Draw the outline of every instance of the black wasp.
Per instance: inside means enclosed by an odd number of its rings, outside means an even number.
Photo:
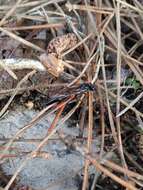
[[[58,93],[53,94],[49,100],[48,103],[49,106],[52,103],[61,102],[61,101],[66,99],[72,96],[76,96],[75,97],[79,95],[81,95],[85,93],[90,91],[94,91],[95,89],[95,85],[94,85],[90,83],[81,83],[83,84],[79,84],[69,87],[65,87],[59,90]]]

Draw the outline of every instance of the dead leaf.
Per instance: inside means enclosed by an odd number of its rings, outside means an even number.
[[[56,77],[60,77],[59,76],[64,70],[64,66],[61,59],[57,58],[55,54],[53,53],[49,54],[45,54],[45,53],[41,55],[40,58],[41,63],[45,66],[49,73],[50,73]]]

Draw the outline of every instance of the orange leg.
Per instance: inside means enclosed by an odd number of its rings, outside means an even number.
[[[56,126],[61,115],[67,103],[71,101],[75,96],[76,95],[72,95],[69,99],[65,101],[58,104],[57,106],[60,110],[59,111],[55,117],[51,125],[48,130],[48,134],[52,132],[52,131]]]

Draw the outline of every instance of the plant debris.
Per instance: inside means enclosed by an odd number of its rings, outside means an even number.
[[[105,0],[68,0],[48,0],[34,1],[28,0],[24,1],[20,0],[5,1],[1,0],[0,3],[0,126],[0,138],[1,142],[0,147],[0,158],[1,166],[0,171],[2,178],[0,181],[0,188],[7,190],[12,189],[20,190],[25,189],[41,190],[41,188],[55,190],[64,189],[80,189],[84,190],[103,189],[128,189],[133,190],[142,189],[143,179],[143,170],[142,166],[143,156],[142,146],[143,122],[143,34],[143,2],[140,0]],[[60,169],[57,179],[54,171],[58,171],[59,164],[56,165],[52,156],[52,148],[58,142],[56,138],[53,144],[50,138],[55,138],[59,137],[58,141],[60,145],[55,151],[58,156],[57,160],[63,163]],[[50,124],[45,122],[43,129],[46,130],[43,137],[39,140],[36,134],[41,135],[42,131],[38,129],[34,132],[32,130],[35,125],[40,127],[40,122],[48,118],[50,118]],[[19,141],[30,144],[30,139],[34,139],[35,144],[32,150],[24,146],[24,150],[14,146]],[[34,163],[34,174],[32,180],[28,177],[23,180],[22,175],[27,168],[28,173],[32,170],[29,162]],[[50,173],[50,177],[46,179],[46,185],[44,182],[44,176],[48,175],[48,170],[42,173],[41,166],[46,168],[50,160],[53,164]],[[6,170],[9,163],[15,163],[18,158],[20,161],[14,172],[10,169]],[[3,122],[10,128],[6,132],[2,126]],[[75,169],[74,175],[69,174],[68,168]],[[65,122],[67,124],[68,136],[64,130]],[[98,139],[99,146],[94,146],[95,139]],[[8,120],[14,112],[12,123]],[[50,187],[50,179],[56,178]],[[63,144],[66,151],[59,150]],[[34,186],[33,181],[35,181],[41,186]],[[24,119],[25,116],[29,118],[25,124]],[[73,138],[72,134],[75,129],[76,133]],[[26,134],[32,135],[27,139]],[[37,171],[41,172],[40,176],[37,175]],[[33,162],[40,159],[40,163]],[[35,113],[31,118],[30,113]],[[71,160],[66,159],[70,155]],[[29,184],[24,182],[30,180]],[[21,106],[25,111],[24,115]],[[78,161],[83,164],[78,165]],[[47,145],[51,147],[46,149]],[[63,162],[61,158],[65,158]],[[15,131],[15,124],[17,128]]]

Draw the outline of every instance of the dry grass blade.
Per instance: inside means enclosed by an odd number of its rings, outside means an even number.
[[[95,57],[97,53],[96,51],[91,58],[89,60],[80,74],[81,75],[77,75],[79,76],[77,77],[68,85],[69,87],[76,83],[84,74],[88,68],[91,63],[91,62]]]
[[[88,108],[89,106],[88,110],[89,108],[88,115],[88,132],[87,147],[87,154],[91,152],[92,139],[93,127],[93,93],[91,92],[89,92],[89,103]],[[84,179],[83,183],[82,190],[86,190],[88,185],[87,186],[88,182],[88,172],[89,164],[90,164],[89,160],[86,160],[85,163],[84,175]]]
[[[109,94],[107,86],[106,72],[105,70],[104,61],[103,56],[104,58],[104,48],[103,50],[104,46],[103,48],[100,42],[99,44],[100,52],[100,56],[102,67],[102,71],[104,83],[105,91],[107,105],[109,120],[113,136],[115,142],[118,144],[118,139],[117,139],[115,127],[112,115],[112,113],[109,100]]]
[[[99,99],[100,103],[100,117],[102,132],[102,136],[101,145],[100,154],[100,158],[101,160],[104,152],[105,138],[105,123],[104,108],[103,99],[102,95],[101,90],[102,89],[98,88]]]
[[[127,169],[126,171],[124,170],[125,169],[120,166],[110,161],[106,160],[104,162],[103,160],[103,165],[106,165],[104,166],[109,167],[116,171],[120,172],[124,174],[128,173],[126,174],[130,177],[134,177],[139,180],[143,180],[143,176],[135,172],[133,172]]]
[[[40,1],[35,1],[24,3],[19,4],[15,7],[20,8],[30,7],[33,6],[31,7],[35,6],[40,5],[38,4],[42,3],[42,0],[39,2]],[[6,10],[11,8],[11,6],[9,5],[1,5],[0,8],[0,10]],[[43,0],[44,3],[45,0]]]
[[[143,118],[143,113],[142,113],[135,108],[131,106],[130,105],[130,109],[140,116],[141,117]],[[129,105],[126,101],[120,98],[120,102],[124,105],[128,107]],[[109,95],[112,97],[116,99],[117,98],[116,94],[115,94],[110,91],[109,90]],[[104,90],[105,90],[103,86],[98,83],[97,85]]]
[[[143,66],[143,63],[139,61],[134,58],[123,52],[122,51],[122,56],[128,60],[129,61],[131,61],[135,64],[139,64],[137,65]],[[111,50],[111,51],[116,53],[117,52],[116,49],[114,49],[108,46],[105,47],[110,50]]]
[[[32,71],[25,76],[17,85],[17,88],[16,86],[14,93],[13,91],[13,95],[12,95],[7,103],[0,112],[0,117],[5,113],[9,106],[12,101],[17,93],[18,93],[18,90],[23,83],[30,77],[28,76],[33,76],[31,75],[35,74],[36,71],[34,70]]]
[[[72,4],[68,2],[66,5],[66,6],[69,10],[69,11],[73,10],[88,11],[95,12],[101,14],[112,14],[113,10],[112,8],[108,8],[104,7],[106,8],[101,8],[93,6],[89,6],[88,4],[88,6],[75,4]]]
[[[143,9],[142,11],[141,9],[131,5],[131,4],[128,3],[124,1],[120,0],[116,0],[116,1],[129,8],[131,8],[131,9],[136,11],[140,13],[143,13]]]
[[[38,25],[28,26],[23,26],[17,27],[7,28],[3,28],[6,30],[13,31],[28,30],[37,30],[41,29],[56,28],[60,28],[64,27],[64,24],[66,23],[51,23],[49,24]]]
[[[118,114],[120,110],[120,96],[121,88],[120,90],[121,78],[121,32],[120,15],[120,4],[121,3],[117,2],[117,8],[116,17],[117,33],[117,44],[118,42],[117,47],[117,94],[116,109],[116,113]],[[118,136],[119,150],[123,165],[124,165],[125,170],[127,169],[127,165],[125,159],[123,151],[123,147],[122,142],[121,133],[120,118],[116,118],[117,130]]]
[[[91,152],[93,150],[91,149],[92,143],[93,127],[93,93],[91,92],[89,92],[88,101],[88,127],[87,142],[87,146],[86,148],[87,154]],[[84,175],[82,187],[82,190],[86,190],[87,189],[89,185],[88,184],[89,172],[88,174],[89,170],[89,167],[90,163],[88,159],[85,160],[84,171]],[[93,25],[94,23],[92,16],[89,12],[88,8],[88,4],[86,0],[85,1],[84,0],[85,4],[85,5],[88,16],[89,22],[91,22]],[[92,81],[93,80],[93,83],[95,79],[93,79],[92,80],[92,75],[93,69],[92,71],[90,66],[87,71],[88,78],[88,81]],[[92,51],[91,53],[91,55],[89,51],[86,51],[86,55],[90,58],[91,57],[94,57],[92,58],[96,57],[96,54],[94,54]],[[87,65],[92,61],[92,60],[87,63]],[[82,70],[84,71],[84,70],[86,67]],[[93,55],[93,56],[92,55],[92,53],[93,53]]]
[[[6,19],[7,19],[13,14],[17,7],[21,2],[23,0],[18,0],[15,5],[11,8],[3,18],[2,20],[1,18],[0,25],[1,26],[5,23]]]
[[[62,2],[65,0],[49,0],[47,3],[47,0],[42,0],[44,1],[40,1],[40,5],[33,7],[35,8],[30,9],[26,12],[24,13],[26,14],[30,14],[31,12],[35,12],[40,9],[42,8],[40,7],[47,7],[45,6],[53,4],[57,2],[58,4],[58,2]]]
[[[122,54],[124,57],[126,62],[134,73],[136,77],[141,83],[143,86],[143,79],[140,74],[135,67],[133,63],[135,62],[139,62],[130,56],[128,56],[127,52],[126,52],[124,47],[123,46],[122,44],[123,51],[122,49]],[[114,46],[116,49],[116,37],[114,36],[113,35],[112,31],[110,30],[110,32],[108,32],[109,30],[108,28],[108,31],[107,30],[104,32],[106,35],[106,36],[111,42]],[[114,52],[115,52],[117,51],[113,49],[113,53]],[[112,50],[112,48],[107,48],[111,50]]]
[[[10,37],[16,40],[17,41],[21,42],[23,44],[36,50],[41,52],[45,52],[45,50],[44,50],[36,45],[35,45],[32,43],[24,39],[9,31],[1,27],[0,26],[0,31],[4,33]]]
[[[118,113],[116,117],[119,117],[124,114],[130,109],[132,108],[130,107],[133,107],[143,96],[143,92],[141,92],[136,98],[136,99],[131,102],[126,108],[119,113]]]
[[[3,69],[6,70],[9,74],[10,76],[16,80],[18,79],[15,73],[6,65],[5,66],[5,62],[1,60],[0,61],[0,71],[2,67],[2,71]]]
[[[112,173],[107,169],[100,164],[94,159],[88,156],[88,158],[92,164],[96,167],[97,170],[101,171],[106,175],[110,177],[118,183],[120,183],[120,184],[128,189],[132,190],[136,190],[138,189],[131,184],[123,180]]]

